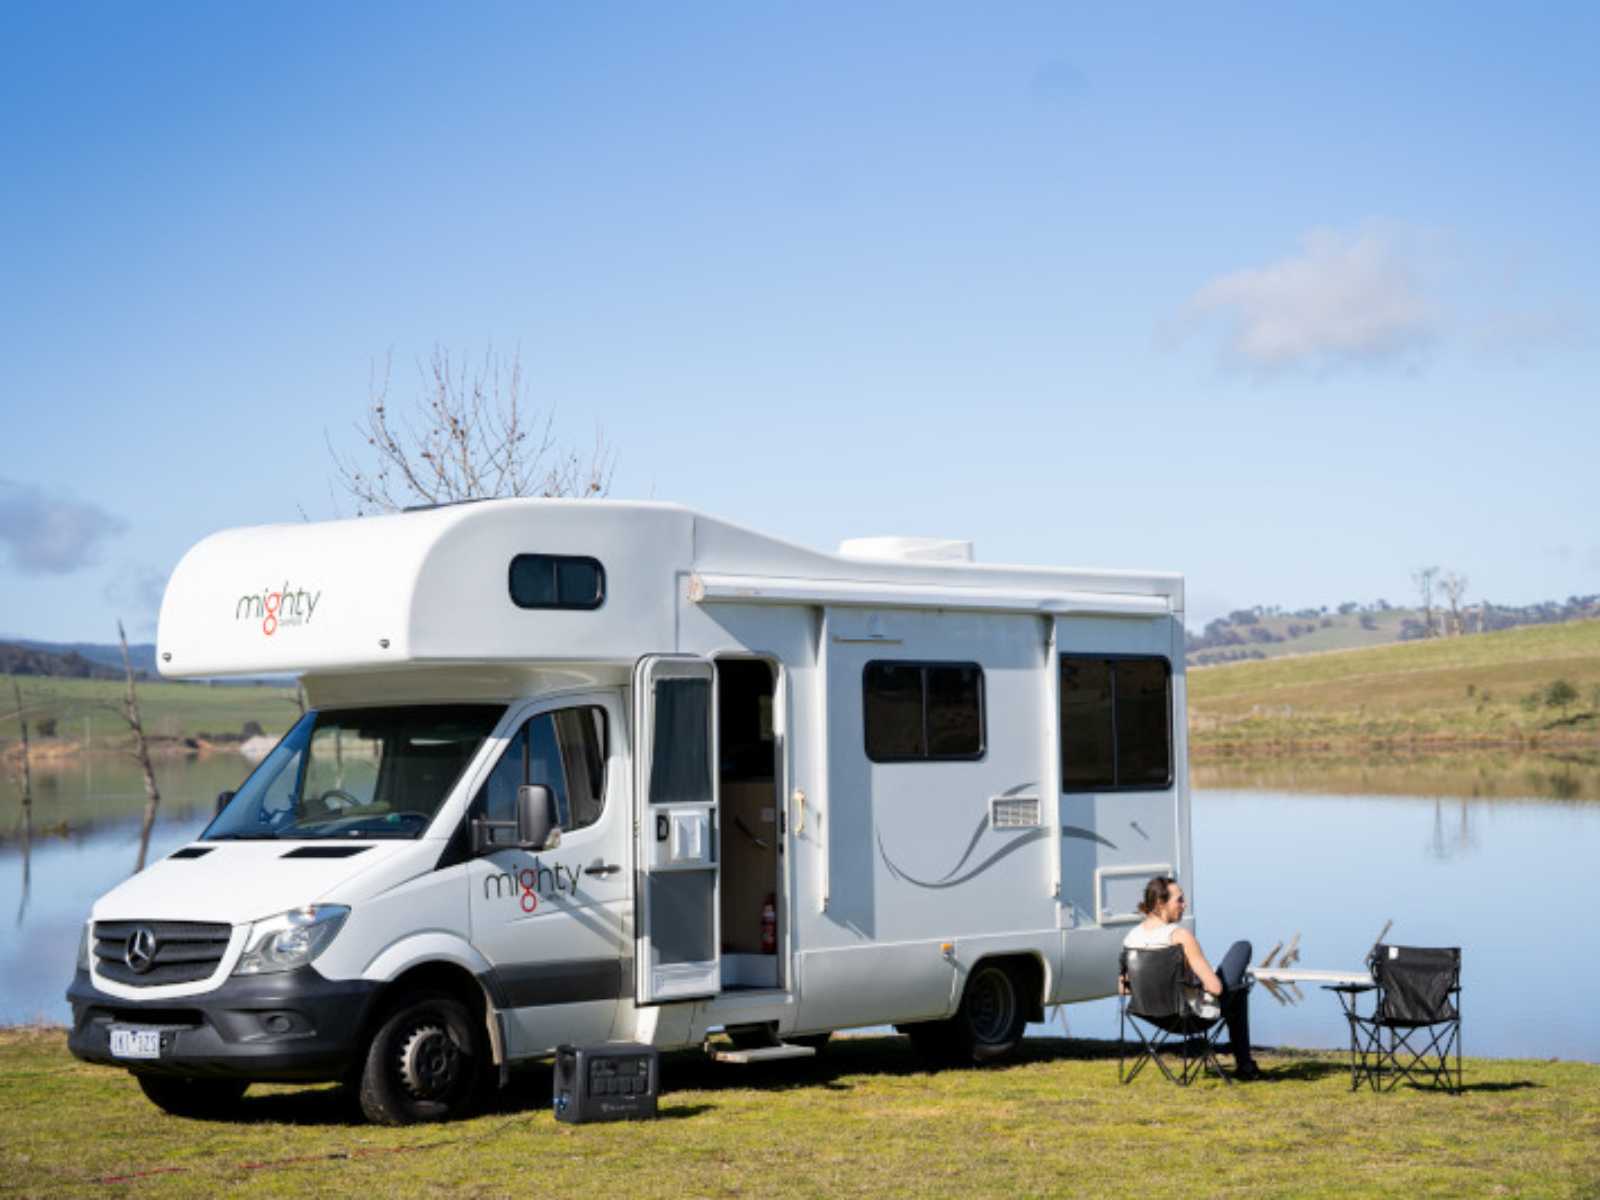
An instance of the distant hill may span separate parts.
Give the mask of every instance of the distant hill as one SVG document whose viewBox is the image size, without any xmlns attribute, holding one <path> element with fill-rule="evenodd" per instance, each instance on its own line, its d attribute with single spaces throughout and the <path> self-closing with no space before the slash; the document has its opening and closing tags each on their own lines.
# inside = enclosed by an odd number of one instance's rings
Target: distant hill
<svg viewBox="0 0 1600 1200">
<path fill-rule="evenodd" d="M 1189 676 L 1190 747 L 1198 757 L 1335 752 L 1438 753 L 1476 746 L 1564 749 L 1591 756 L 1600 745 L 1600 623 L 1600 619 L 1537 623 L 1471 636 L 1420 638 L 1338 654 L 1286 656 L 1268 662 L 1243 662 L 1194 671 Z"/>
<path fill-rule="evenodd" d="M 119 679 L 124 677 L 120 648 L 82 644 L 55 644 L 26 641 L 0 641 L 0 674 L 83 679 Z M 130 660 L 138 676 L 144 677 L 154 672 L 155 662 L 154 645 L 130 647 Z"/>
<path fill-rule="evenodd" d="M 1331 609 L 1326 607 L 1289 612 L 1272 605 L 1236 611 L 1208 623 L 1200 634 L 1187 634 L 1187 662 L 1199 666 L 1335 650 L 1344 650 L 1424 639 L 1428 636 L 1427 622 L 1421 609 L 1395 607 L 1380 599 L 1370 604 L 1348 602 Z M 1463 606 L 1456 615 L 1440 607 L 1433 611 L 1433 632 L 1470 634 L 1600 617 L 1600 594 L 1523 606 L 1498 605 L 1485 601 Z"/>
</svg>

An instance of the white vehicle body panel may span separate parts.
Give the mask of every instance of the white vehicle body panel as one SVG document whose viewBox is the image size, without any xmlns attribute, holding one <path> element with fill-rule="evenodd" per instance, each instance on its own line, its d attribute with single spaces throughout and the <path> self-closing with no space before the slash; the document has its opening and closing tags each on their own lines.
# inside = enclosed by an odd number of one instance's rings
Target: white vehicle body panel
<svg viewBox="0 0 1600 1200">
<path fill-rule="evenodd" d="M 284 860 L 294 842 L 219 842 L 201 859 L 160 862 L 99 900 L 92 919 L 219 921 L 235 926 L 227 957 L 211 979 L 152 990 L 94 981 L 113 996 L 201 996 L 233 968 L 249 924 L 310 903 L 348 905 L 349 919 L 314 965 L 327 978 L 387 982 L 436 963 L 479 979 L 498 1027 L 497 1057 L 526 1058 L 568 1041 L 636 1038 L 665 1047 L 693 1043 L 718 1026 L 773 1021 L 786 1034 L 945 1017 L 955 1010 L 974 964 L 1001 955 L 1034 963 L 1044 1004 L 1109 995 L 1131 890 L 1160 869 L 1190 882 L 1181 577 L 1163 573 L 975 565 L 954 554 L 875 559 L 817 553 L 670 505 L 591 501 L 496 501 L 394 516 L 227 531 L 200 542 L 177 567 L 162 607 L 157 661 L 170 676 L 300 672 L 315 708 L 494 702 L 506 711 L 417 840 L 375 841 L 350 859 Z M 714 798 L 676 865 L 663 857 L 641 780 L 635 669 L 652 655 L 709 666 L 760 659 L 771 667 L 772 693 L 761 702 L 774 750 L 770 836 L 778 841 L 771 888 L 777 911 L 770 984 L 745 982 L 751 954 L 727 954 L 722 930 L 691 984 L 650 973 L 645 884 L 652 871 L 699 871 L 720 895 L 732 817 Z M 1171 663 L 1172 785 L 1146 792 L 1062 793 L 1057 689 L 1060 654 L 1159 655 Z M 549 849 L 462 853 L 470 806 L 523 721 L 570 706 L 600 706 L 609 728 L 602 815 Z M 864 747 L 863 670 L 880 661 L 976 664 L 982 671 L 984 749 L 969 761 L 871 762 Z M 595 557 L 606 569 L 604 604 L 591 611 L 520 609 L 507 598 L 507 564 L 521 553 Z"/>
</svg>

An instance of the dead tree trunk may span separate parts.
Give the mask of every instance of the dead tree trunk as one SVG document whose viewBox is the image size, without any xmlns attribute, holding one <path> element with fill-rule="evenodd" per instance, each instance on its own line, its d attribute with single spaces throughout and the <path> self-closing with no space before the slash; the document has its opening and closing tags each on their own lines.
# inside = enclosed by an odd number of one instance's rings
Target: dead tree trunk
<svg viewBox="0 0 1600 1200">
<path fill-rule="evenodd" d="M 12 676 L 13 688 L 21 737 L 20 746 L 21 832 L 22 858 L 22 887 L 16 924 L 21 925 L 28 904 L 31 881 L 31 811 L 32 807 L 30 747 L 28 728 L 20 686 Z"/>
<path fill-rule="evenodd" d="M 139 850 L 135 873 L 142 870 L 146 863 L 150 838 L 160 799 L 138 706 L 134 677 L 124 627 L 119 619 L 118 628 L 126 679 L 126 692 L 123 715 L 133 733 L 135 741 L 134 754 L 142 769 L 147 801 L 143 815 Z"/>
</svg>

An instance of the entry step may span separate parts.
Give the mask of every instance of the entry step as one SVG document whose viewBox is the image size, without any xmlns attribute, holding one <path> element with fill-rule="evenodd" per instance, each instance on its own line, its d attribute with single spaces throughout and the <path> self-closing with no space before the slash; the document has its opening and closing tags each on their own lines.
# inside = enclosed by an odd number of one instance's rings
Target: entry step
<svg viewBox="0 0 1600 1200">
<path fill-rule="evenodd" d="M 713 1061 L 744 1064 L 810 1057 L 815 1057 L 816 1051 L 814 1047 L 781 1043 L 773 1046 L 750 1049 L 731 1049 L 716 1048 L 709 1051 Z"/>
</svg>

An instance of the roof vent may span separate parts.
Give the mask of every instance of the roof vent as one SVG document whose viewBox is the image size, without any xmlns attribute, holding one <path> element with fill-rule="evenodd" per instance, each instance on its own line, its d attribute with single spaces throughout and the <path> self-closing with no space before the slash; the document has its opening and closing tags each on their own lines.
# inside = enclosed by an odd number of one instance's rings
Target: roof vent
<svg viewBox="0 0 1600 1200">
<path fill-rule="evenodd" d="M 971 541 L 941 538 L 884 536 L 848 539 L 840 543 L 839 554 L 851 558 L 946 563 L 970 563 L 974 561 L 974 547 Z"/>
</svg>

